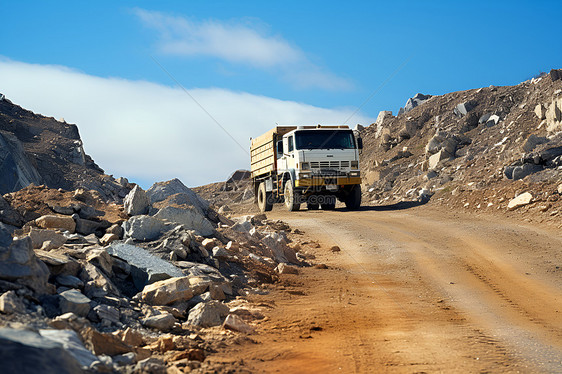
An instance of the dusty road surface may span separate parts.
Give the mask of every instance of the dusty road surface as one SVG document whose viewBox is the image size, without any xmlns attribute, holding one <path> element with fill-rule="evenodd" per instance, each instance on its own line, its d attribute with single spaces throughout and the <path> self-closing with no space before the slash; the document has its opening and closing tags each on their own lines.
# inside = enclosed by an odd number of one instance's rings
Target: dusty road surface
<svg viewBox="0 0 562 374">
<path fill-rule="evenodd" d="M 562 373 L 562 240 L 560 233 L 498 219 L 466 216 L 424 207 L 393 206 L 384 208 L 365 208 L 361 211 L 305 211 L 290 213 L 276 207 L 269 217 L 283 220 L 305 232 L 305 237 L 318 240 L 323 246 L 316 250 L 316 262 L 328 265 L 328 269 L 306 268 L 297 275 L 284 276 L 281 286 L 276 287 L 267 295 L 252 297 L 265 307 L 275 305 L 252 338 L 253 343 L 243 342 L 229 351 L 225 357 L 240 359 L 251 372 L 308 373 L 452 373 L 542 373 Z M 338 252 L 329 251 L 334 244 L 342 249 Z"/>
</svg>

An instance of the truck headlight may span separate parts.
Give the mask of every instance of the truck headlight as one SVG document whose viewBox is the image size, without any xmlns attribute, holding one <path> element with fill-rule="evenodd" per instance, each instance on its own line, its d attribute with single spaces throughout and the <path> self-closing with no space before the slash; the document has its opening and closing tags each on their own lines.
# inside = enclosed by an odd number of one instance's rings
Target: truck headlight
<svg viewBox="0 0 562 374">
<path fill-rule="evenodd" d="M 359 162 L 357 161 L 351 161 L 351 168 L 354 169 L 358 169 L 359 167 Z"/>
<path fill-rule="evenodd" d="M 298 175 L 299 175 L 299 179 L 307 179 L 311 178 L 311 173 L 309 172 L 299 172 Z"/>
<path fill-rule="evenodd" d="M 359 177 L 360 175 L 360 171 L 351 171 L 349 174 L 350 177 Z"/>
<path fill-rule="evenodd" d="M 301 166 L 301 170 L 310 170 L 310 163 L 308 162 L 303 162 L 299 165 Z"/>
</svg>

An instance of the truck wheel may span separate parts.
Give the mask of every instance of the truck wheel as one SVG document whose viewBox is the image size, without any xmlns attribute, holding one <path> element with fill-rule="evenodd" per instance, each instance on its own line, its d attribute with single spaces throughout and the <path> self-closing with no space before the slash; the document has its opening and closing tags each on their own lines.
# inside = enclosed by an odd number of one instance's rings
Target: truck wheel
<svg viewBox="0 0 562 374">
<path fill-rule="evenodd" d="M 289 211 L 296 211 L 300 209 L 300 193 L 294 189 L 292 181 L 288 180 L 285 184 L 284 191 L 284 197 L 285 205 Z"/>
<path fill-rule="evenodd" d="M 272 202 L 271 193 L 272 192 L 266 192 L 265 182 L 261 182 L 258 188 L 258 192 L 257 201 L 258 207 L 261 212 L 271 211 L 273 206 Z"/>
<path fill-rule="evenodd" d="M 347 208 L 351 210 L 355 210 L 359 208 L 361 204 L 361 189 L 360 185 L 354 185 L 351 190 L 349 194 L 345 199 L 345 204 Z"/>
</svg>

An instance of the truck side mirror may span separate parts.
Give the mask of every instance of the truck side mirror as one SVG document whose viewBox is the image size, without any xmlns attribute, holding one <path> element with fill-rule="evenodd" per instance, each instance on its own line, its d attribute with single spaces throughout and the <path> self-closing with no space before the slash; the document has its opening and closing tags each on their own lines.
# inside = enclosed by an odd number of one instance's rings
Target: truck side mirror
<svg viewBox="0 0 562 374">
<path fill-rule="evenodd" d="M 360 149 L 363 149 L 363 142 L 361 137 L 359 137 L 358 139 L 357 137 L 358 149 L 362 150 Z"/>
</svg>

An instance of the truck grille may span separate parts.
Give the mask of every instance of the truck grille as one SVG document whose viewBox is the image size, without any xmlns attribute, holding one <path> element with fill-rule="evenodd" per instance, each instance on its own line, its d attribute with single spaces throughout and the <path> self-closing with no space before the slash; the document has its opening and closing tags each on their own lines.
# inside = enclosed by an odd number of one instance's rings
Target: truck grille
<svg viewBox="0 0 562 374">
<path fill-rule="evenodd" d="M 313 162 L 315 161 L 311 162 L 310 163 L 311 168 L 316 169 L 330 169 L 330 168 L 334 169 L 343 168 L 347 168 L 351 165 L 349 161 L 327 161 Z"/>
</svg>

